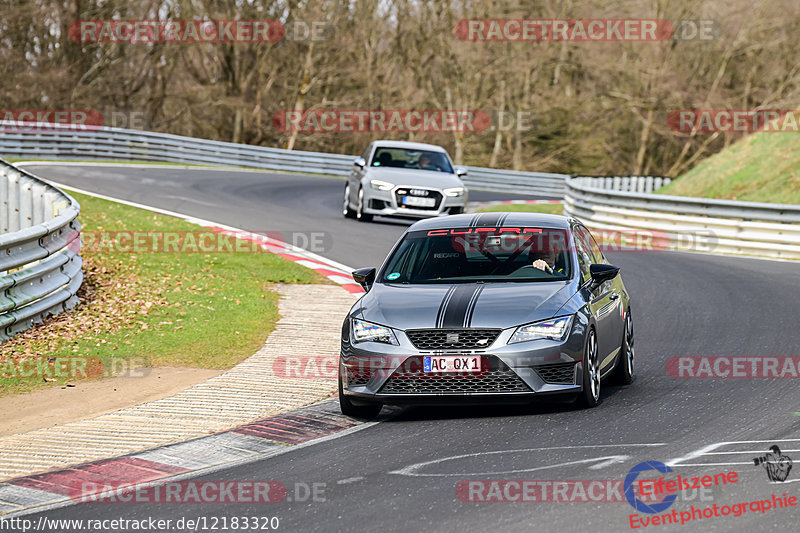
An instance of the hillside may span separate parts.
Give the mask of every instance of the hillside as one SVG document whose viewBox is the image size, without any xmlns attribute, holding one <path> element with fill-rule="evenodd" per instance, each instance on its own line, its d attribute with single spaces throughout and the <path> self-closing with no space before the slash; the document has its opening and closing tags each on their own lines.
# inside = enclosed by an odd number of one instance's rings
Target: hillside
<svg viewBox="0 0 800 533">
<path fill-rule="evenodd" d="M 730 199 L 735 200 L 795 204 L 800 204 L 800 136 L 796 133 L 756 133 L 751 134 L 722 151 L 709 157 L 666 187 L 661 188 L 657 193 L 675 195 Z"/>
</svg>

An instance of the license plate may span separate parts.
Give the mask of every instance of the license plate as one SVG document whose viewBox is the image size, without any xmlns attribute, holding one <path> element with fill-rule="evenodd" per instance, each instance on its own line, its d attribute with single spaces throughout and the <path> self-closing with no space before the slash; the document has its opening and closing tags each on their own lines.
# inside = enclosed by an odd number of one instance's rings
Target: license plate
<svg viewBox="0 0 800 533">
<path fill-rule="evenodd" d="M 462 373 L 480 373 L 482 369 L 480 356 L 425 356 L 423 362 L 424 368 L 424 372 L 429 373 L 455 372 Z"/>
<path fill-rule="evenodd" d="M 436 204 L 436 199 L 432 198 L 423 198 L 411 196 L 405 195 L 407 196 L 403 196 L 403 205 L 422 207 L 434 207 Z"/>
</svg>

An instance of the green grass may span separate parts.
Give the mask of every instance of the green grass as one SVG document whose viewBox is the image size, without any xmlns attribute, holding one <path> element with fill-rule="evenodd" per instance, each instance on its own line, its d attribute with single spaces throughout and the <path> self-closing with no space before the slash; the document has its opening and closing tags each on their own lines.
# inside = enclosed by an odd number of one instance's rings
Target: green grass
<svg viewBox="0 0 800 533">
<path fill-rule="evenodd" d="M 4 343 L 0 363 L 14 360 L 6 370 L 13 370 L 20 360 L 40 361 L 44 358 L 75 358 L 87 361 L 89 367 L 104 365 L 108 369 L 114 360 L 129 360 L 135 365 L 144 361 L 151 366 L 180 366 L 219 369 L 229 368 L 255 352 L 273 329 L 278 316 L 277 295 L 270 287 L 272 283 L 331 283 L 327 279 L 313 271 L 267 252 L 163 253 L 111 253 L 107 246 L 101 252 L 83 251 L 85 277 L 84 297 L 90 298 L 74 312 L 59 316 Z M 80 218 L 87 241 L 98 231 L 202 232 L 211 231 L 178 219 L 108 201 L 73 193 L 83 209 Z M 43 385 L 42 377 L 11 377 L 8 371 L 0 380 L 2 393 L 21 392 Z M 63 377 L 55 379 L 58 384 L 68 380 Z"/>
<path fill-rule="evenodd" d="M 657 192 L 661 194 L 789 204 L 800 204 L 800 135 L 793 133 L 762 132 L 751 134 L 722 151 L 704 160 L 694 168 Z"/>
<path fill-rule="evenodd" d="M 562 203 L 544 203 L 542 204 L 506 204 L 486 207 L 478 210 L 478 212 L 529 212 L 553 214 L 563 214 L 563 210 L 564 208 Z"/>
</svg>

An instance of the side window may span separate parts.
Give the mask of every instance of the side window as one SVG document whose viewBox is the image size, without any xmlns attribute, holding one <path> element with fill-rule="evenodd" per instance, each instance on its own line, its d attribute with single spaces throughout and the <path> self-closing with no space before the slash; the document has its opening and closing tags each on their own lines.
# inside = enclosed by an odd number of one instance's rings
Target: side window
<svg viewBox="0 0 800 533">
<path fill-rule="evenodd" d="M 369 158 L 372 148 L 372 144 L 370 144 L 366 149 L 364 153 L 360 156 L 369 164 Z"/>
<path fill-rule="evenodd" d="M 576 250 L 578 261 L 578 266 L 584 282 L 590 278 L 589 267 L 593 262 L 591 254 L 578 230 L 577 229 L 572 232 L 573 240 Z"/>
<path fill-rule="evenodd" d="M 597 244 L 595 240 L 589 231 L 585 227 L 580 227 L 580 230 L 584 237 L 584 239 L 594 257 L 594 263 L 601 264 L 607 263 L 603 255 L 601 250 Z"/>
</svg>

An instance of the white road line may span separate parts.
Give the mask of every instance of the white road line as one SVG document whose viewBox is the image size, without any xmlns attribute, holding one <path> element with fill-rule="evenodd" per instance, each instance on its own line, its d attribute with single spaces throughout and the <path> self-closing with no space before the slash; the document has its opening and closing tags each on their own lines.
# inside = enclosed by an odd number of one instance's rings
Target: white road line
<svg viewBox="0 0 800 533">
<path fill-rule="evenodd" d="M 606 466 L 617 463 L 623 462 L 631 457 L 623 455 L 608 456 L 570 461 L 557 463 L 522 469 L 518 469 L 502 471 L 476 472 L 442 473 L 418 473 L 412 470 L 420 465 L 413 465 L 397 471 L 388 472 L 391 474 L 396 474 L 414 477 L 448 477 L 459 476 L 463 477 L 468 476 L 486 475 L 488 476 L 532 472 L 572 465 L 591 463 L 597 461 L 604 461 L 602 464 Z"/>
<path fill-rule="evenodd" d="M 366 479 L 364 476 L 356 476 L 358 477 L 353 477 L 340 480 L 339 479 L 336 483 L 340 485 L 353 483 Z"/>
<path fill-rule="evenodd" d="M 771 444 L 783 442 L 800 442 L 800 439 L 772 439 L 768 440 L 725 441 L 712 444 L 691 452 L 684 456 L 670 460 L 665 464 L 670 467 L 679 466 L 726 466 L 731 465 L 752 464 L 750 463 L 719 463 L 691 464 L 683 464 L 687 461 L 706 455 L 712 455 L 710 452 L 724 446 L 740 444 Z M 763 453 L 763 450 L 758 452 L 738 451 L 729 452 L 718 452 L 715 454 L 730 453 L 734 454 L 739 453 Z"/>
<path fill-rule="evenodd" d="M 753 461 L 747 462 L 736 462 L 714 463 L 685 463 L 674 465 L 667 465 L 673 467 L 697 467 L 720 466 L 735 466 L 748 465 L 753 466 Z"/>
<path fill-rule="evenodd" d="M 607 460 L 597 464 L 590 466 L 589 469 L 598 470 L 614 464 L 622 463 L 631 458 L 630 456 L 624 455 L 619 456 L 612 456 Z"/>
<path fill-rule="evenodd" d="M 431 474 L 419 473 L 418 470 L 427 466 L 465 458 L 489 455 L 520 453 L 537 451 L 582 449 L 632 447 L 655 447 L 667 445 L 663 443 L 644 443 L 642 444 L 616 444 L 548 447 L 492 451 L 450 456 L 414 464 L 389 472 L 391 474 L 421 477 L 438 477 L 480 475 L 490 475 L 533 471 L 561 466 L 600 461 L 602 466 L 598 466 L 596 469 L 627 460 L 628 456 L 616 455 L 592 458 L 537 467 L 499 472 L 457 473 L 449 474 Z"/>
<path fill-rule="evenodd" d="M 748 454 L 762 454 L 766 451 L 762 449 L 760 450 L 745 450 L 737 451 L 715 452 L 709 452 L 704 455 L 725 455 Z M 800 449 L 791 449 L 787 450 L 785 449 L 781 449 L 782 452 L 800 452 Z"/>
<path fill-rule="evenodd" d="M 672 467 L 701 456 L 708 452 L 717 449 L 725 443 L 716 443 L 704 447 L 694 451 L 682 457 L 676 458 L 664 463 L 668 466 Z"/>
</svg>

